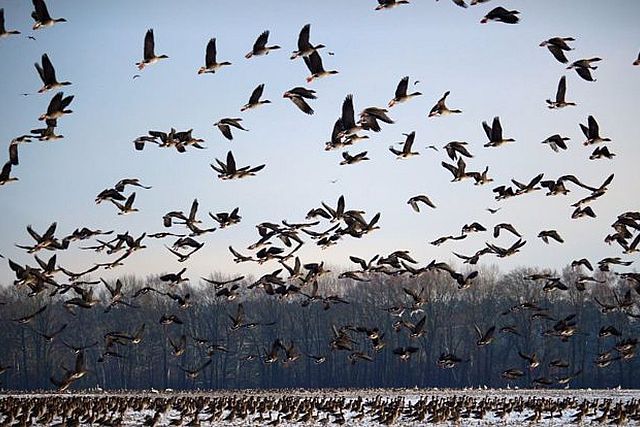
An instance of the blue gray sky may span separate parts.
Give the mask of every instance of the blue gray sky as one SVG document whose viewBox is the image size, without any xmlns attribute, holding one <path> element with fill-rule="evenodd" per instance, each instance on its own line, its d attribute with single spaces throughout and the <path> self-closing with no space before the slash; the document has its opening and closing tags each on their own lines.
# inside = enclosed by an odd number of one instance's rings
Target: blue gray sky
<svg viewBox="0 0 640 427">
<path fill-rule="evenodd" d="M 0 98 L 0 140 L 6 149 L 11 139 L 36 127 L 53 93 L 20 96 L 42 86 L 33 64 L 47 52 L 60 79 L 73 81 L 64 94 L 74 94 L 73 114 L 58 121 L 63 140 L 20 145 L 20 165 L 12 171 L 19 181 L 0 188 L 0 253 L 22 264 L 35 262 L 14 244 L 31 244 L 26 225 L 42 232 L 56 220 L 60 237 L 81 226 L 138 234 L 163 231 L 162 214 L 174 210 L 187 210 L 196 197 L 204 223 L 213 225 L 205 213 L 240 209 L 241 224 L 203 237 L 206 246 L 186 263 L 191 279 L 213 272 L 258 274 L 277 268 L 277 264 L 234 264 L 227 246 L 242 250 L 259 238 L 254 226 L 263 221 L 303 221 L 307 211 L 325 201 L 332 206 L 344 194 L 348 208 L 365 210 L 368 218 L 380 211 L 380 230 L 359 239 L 344 238 L 338 245 L 322 251 L 310 241 L 298 252 L 303 261 L 348 266 L 348 254 L 365 258 L 399 249 L 408 250 L 423 265 L 434 259 L 456 262 L 450 251 L 471 255 L 488 241 L 507 247 L 515 240 L 502 236 L 497 241 L 487 232 L 436 247 L 427 243 L 441 236 L 459 234 L 462 225 L 476 221 L 490 229 L 499 222 L 512 222 L 528 242 L 519 255 L 502 260 L 487 255 L 480 263 L 498 265 L 503 271 L 519 266 L 563 267 L 573 259 L 618 256 L 622 250 L 603 241 L 618 213 L 640 209 L 639 141 L 640 67 L 631 66 L 640 49 L 640 3 L 634 0 L 496 1 L 463 9 L 448 1 L 417 0 L 389 11 L 374 11 L 376 1 L 309 1 L 285 0 L 186 1 L 91 1 L 48 0 L 50 15 L 66 18 L 69 22 L 32 32 L 31 2 L 0 1 L 8 28 L 21 30 L 24 35 L 0 40 Z M 367 149 L 371 161 L 340 167 L 340 151 L 323 151 L 346 94 L 353 94 L 356 113 L 368 106 L 387 106 L 400 79 L 407 74 L 424 95 L 389 111 L 395 122 L 349 150 L 352 154 Z M 548 180 L 570 173 L 597 187 L 611 172 L 616 176 L 608 194 L 592 204 L 598 218 L 571 220 L 571 204 L 588 194 L 572 186 L 569 196 L 545 197 L 543 190 L 497 203 L 490 190 L 514 178 L 525 181 L 542 172 Z M 477 188 L 469 181 L 450 183 L 451 175 L 439 165 L 447 155 L 424 148 L 428 145 L 442 146 L 452 140 L 466 141 L 475 157 L 467 162 L 469 170 L 488 169 L 495 182 Z M 104 278 L 127 274 L 145 275 L 178 270 L 183 266 L 157 240 L 146 239 L 147 250 L 133 254 L 122 268 L 98 273 Z M 151 147 L 135 152 L 131 141 L 151 129 L 167 131 L 172 127 L 182 130 L 194 128 L 194 135 L 205 139 L 206 150 L 183 153 Z M 290 61 L 300 28 L 311 23 L 311 41 L 328 46 L 322 53 L 325 68 L 338 70 L 340 74 L 305 85 L 307 70 L 302 60 Z M 558 62 L 538 43 L 555 35 L 576 37 L 569 60 L 601 56 L 595 83 L 587 82 Z M 138 190 L 135 204 L 141 212 L 121 217 L 111 204 L 94 205 L 95 195 L 125 177 L 138 177 L 153 190 Z M 610 137 L 614 160 L 587 160 L 594 147 L 584 147 L 579 125 L 592 113 L 599 122 L 602 135 Z M 208 165 L 216 158 L 222 159 L 231 148 L 239 165 L 267 164 L 256 177 L 238 181 L 220 181 Z M 76 271 L 113 257 L 78 250 L 76 244 L 58 255 L 59 264 Z M 314 116 L 303 115 L 281 93 L 298 85 L 317 90 Z M 518 142 L 498 148 L 483 148 L 486 138 L 480 124 L 500 115 L 505 135 Z M 209 38 L 217 37 L 218 58 L 234 64 L 213 75 L 197 75 Z M 154 28 L 157 53 L 170 58 L 139 72 L 133 64 L 141 59 L 146 29 Z M 489 10 L 499 5 L 522 12 L 520 24 L 478 23 Z M 400 162 L 387 148 L 414 130 L 419 156 Z M 547 110 L 544 100 L 554 96 L 560 76 L 567 75 L 567 99 L 579 105 L 558 111 Z M 228 142 L 212 124 L 222 117 L 242 117 L 249 132 L 235 132 L 234 141 Z M 244 58 L 258 35 L 268 28 L 271 42 L 283 49 L 249 60 Z M 449 89 L 448 107 L 462 109 L 464 114 L 427 119 L 428 110 Z M 272 104 L 240 114 L 253 88 L 264 82 L 264 95 Z M 571 138 L 567 152 L 555 153 L 540 142 L 556 132 Z M 405 202 L 416 194 L 427 194 L 438 207 L 415 213 Z M 566 243 L 546 245 L 535 236 L 543 229 L 558 229 Z M 13 276 L 6 263 L 0 263 L 0 282 L 9 282 Z M 502 207 L 497 215 L 488 214 L 486 207 Z"/>
</svg>

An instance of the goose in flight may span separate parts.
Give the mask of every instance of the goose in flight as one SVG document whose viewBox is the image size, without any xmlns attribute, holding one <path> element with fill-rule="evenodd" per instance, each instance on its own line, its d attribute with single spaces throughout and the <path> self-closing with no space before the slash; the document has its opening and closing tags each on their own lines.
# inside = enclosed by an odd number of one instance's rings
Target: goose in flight
<svg viewBox="0 0 640 427">
<path fill-rule="evenodd" d="M 252 109 L 264 104 L 271 103 L 271 100 L 260 100 L 263 93 L 264 88 L 264 84 L 261 84 L 255 88 L 252 93 L 247 104 L 246 104 L 239 110 L 242 112 L 249 109 Z"/>
<path fill-rule="evenodd" d="M 0 39 L 8 37 L 12 35 L 16 35 L 21 34 L 20 31 L 14 30 L 6 30 L 5 23 L 4 8 L 0 8 Z"/>
<path fill-rule="evenodd" d="M 240 223 L 242 217 L 238 213 L 239 211 L 239 207 L 237 207 L 231 211 L 231 213 L 224 212 L 216 213 L 215 215 L 209 212 L 209 216 L 219 224 L 220 228 L 224 228 L 232 225 Z"/>
<path fill-rule="evenodd" d="M 604 146 L 600 147 L 596 147 L 594 151 L 592 153 L 589 158 L 590 160 L 594 160 L 604 158 L 608 159 L 612 159 L 617 155 L 614 153 L 610 152 L 607 146 Z"/>
<path fill-rule="evenodd" d="M 386 113 L 389 111 L 385 109 L 377 107 L 368 107 L 363 110 L 359 115 L 359 124 L 363 130 L 371 130 L 375 132 L 380 132 L 381 128 L 378 121 L 381 121 L 389 124 L 393 124 L 394 122 Z"/>
<path fill-rule="evenodd" d="M 567 137 L 563 137 L 558 134 L 554 134 L 540 143 L 544 144 L 548 144 L 551 149 L 555 152 L 559 152 L 559 149 L 566 150 L 567 146 L 565 142 L 571 139 Z"/>
<path fill-rule="evenodd" d="M 530 180 L 528 184 L 521 183 L 513 178 L 511 181 L 518 189 L 514 195 L 519 195 L 528 193 L 533 191 L 540 190 L 540 187 L 535 187 L 542 179 L 544 174 L 541 173 L 536 176 Z"/>
<path fill-rule="evenodd" d="M 224 118 L 213 124 L 218 128 L 225 138 L 229 140 L 233 140 L 233 136 L 231 131 L 231 127 L 245 131 L 249 131 L 246 129 L 239 123 L 243 120 L 240 118 Z"/>
<path fill-rule="evenodd" d="M 38 93 L 42 93 L 54 89 L 58 89 L 64 86 L 71 85 L 71 82 L 66 81 L 58 82 L 55 74 L 55 70 L 47 54 L 42 54 L 42 67 L 37 61 L 34 65 L 40 77 L 43 82 L 43 87 L 38 90 Z"/>
<path fill-rule="evenodd" d="M 488 13 L 484 17 L 480 22 L 483 24 L 490 21 L 501 22 L 509 24 L 517 24 L 519 21 L 519 16 L 518 18 L 519 11 L 515 10 L 507 10 L 500 6 L 493 9 Z"/>
<path fill-rule="evenodd" d="M 473 178 L 475 182 L 474 185 L 484 185 L 486 184 L 494 181 L 494 179 L 488 176 L 488 172 L 489 168 L 487 165 L 484 170 L 481 172 L 470 172 L 466 173 L 467 176 Z"/>
<path fill-rule="evenodd" d="M 503 248 L 492 244 L 486 243 L 486 245 L 497 257 L 502 258 L 513 255 L 519 251 L 527 242 L 520 239 L 514 243 L 511 247 L 507 248 Z"/>
<path fill-rule="evenodd" d="M 311 74 L 306 79 L 307 83 L 311 83 L 313 80 L 325 77 L 332 75 L 338 74 L 338 71 L 332 70 L 326 71 L 323 66 L 321 56 L 317 51 L 313 51 L 309 56 L 302 57 L 305 63 Z"/>
<path fill-rule="evenodd" d="M 456 161 L 459 155 L 471 158 L 474 156 L 467 150 L 466 146 L 469 144 L 467 142 L 457 141 L 451 141 L 443 147 L 447 153 L 450 159 Z"/>
<path fill-rule="evenodd" d="M 574 50 L 566 43 L 575 41 L 575 39 L 571 37 L 554 37 L 540 43 L 539 47 L 545 47 L 549 50 L 556 60 L 557 60 L 561 63 L 566 64 L 568 61 L 563 51 L 567 51 Z"/>
<path fill-rule="evenodd" d="M 555 99 L 555 101 L 548 99 L 546 101 L 549 109 L 558 109 L 563 108 L 569 106 L 575 106 L 576 104 L 572 102 L 568 102 L 565 100 L 566 90 L 566 76 L 562 76 L 559 81 Z"/>
<path fill-rule="evenodd" d="M 512 224 L 506 223 L 501 223 L 496 225 L 495 224 L 493 234 L 494 238 L 498 238 L 502 229 L 510 232 L 516 236 L 520 238 L 522 237 L 521 235 L 515 228 Z"/>
<path fill-rule="evenodd" d="M 145 186 L 140 183 L 140 179 L 138 178 L 124 178 L 126 179 L 122 179 L 115 184 L 114 189 L 118 192 L 122 192 L 124 191 L 126 186 L 128 185 L 130 186 L 134 186 L 145 189 L 150 189 L 153 187 L 149 186 Z"/>
<path fill-rule="evenodd" d="M 205 66 L 200 67 L 197 74 L 202 74 L 209 73 L 213 74 L 217 71 L 221 69 L 222 67 L 232 65 L 230 62 L 226 61 L 218 63 L 217 60 L 216 38 L 211 38 L 208 43 L 206 47 L 205 60 Z"/>
<path fill-rule="evenodd" d="M 226 164 L 219 159 L 215 159 L 217 164 L 209 164 L 218 173 L 218 177 L 224 180 L 237 179 L 244 178 L 248 176 L 255 176 L 255 173 L 263 169 L 265 165 L 260 165 L 255 167 L 247 166 L 237 169 L 235 160 L 231 151 L 229 151 L 227 155 Z"/>
<path fill-rule="evenodd" d="M 339 134 L 339 136 L 344 137 L 355 134 L 362 129 L 362 126 L 356 124 L 355 119 L 355 115 L 353 103 L 353 94 L 348 94 L 345 98 L 342 105 L 341 125 L 342 129 Z"/>
<path fill-rule="evenodd" d="M 452 182 L 457 182 L 472 176 L 466 172 L 466 164 L 464 161 L 462 155 L 458 159 L 457 166 L 445 162 L 441 162 L 441 165 L 452 173 L 453 177 Z"/>
<path fill-rule="evenodd" d="M 322 43 L 315 46 L 312 45 L 309 40 L 310 34 L 310 24 L 304 25 L 299 34 L 297 44 L 298 50 L 292 52 L 290 59 L 293 60 L 299 57 L 303 57 L 304 58 L 310 56 L 314 52 L 318 51 L 317 50 L 325 47 Z"/>
<path fill-rule="evenodd" d="M 590 65 L 594 62 L 598 62 L 602 60 L 602 59 L 598 57 L 593 57 L 595 58 L 583 59 L 574 62 L 567 67 L 567 69 L 575 69 L 578 75 L 582 78 L 587 81 L 595 82 L 596 81 L 591 74 L 591 70 L 595 70 L 599 67 Z"/>
<path fill-rule="evenodd" d="M 409 0 L 378 0 L 378 4 L 375 9 L 376 11 L 378 10 L 391 9 L 404 4 L 409 4 Z"/>
<path fill-rule="evenodd" d="M 0 172 L 0 186 L 4 185 L 10 182 L 18 181 L 19 179 L 16 177 L 10 177 L 11 173 L 12 165 L 11 161 L 7 161 L 2 168 Z"/>
<path fill-rule="evenodd" d="M 412 197 L 406 202 L 412 207 L 412 209 L 416 212 L 420 213 L 420 209 L 418 203 L 421 202 L 430 207 L 435 209 L 436 207 L 434 203 L 425 195 L 420 195 Z"/>
<path fill-rule="evenodd" d="M 269 46 L 266 45 L 268 41 L 269 35 L 270 34 L 268 30 L 266 30 L 258 36 L 253 46 L 251 51 L 245 55 L 246 60 L 247 59 L 253 58 L 251 57 L 256 56 L 266 55 L 272 50 L 280 49 L 280 46 L 277 45 Z"/>
<path fill-rule="evenodd" d="M 612 139 L 600 137 L 599 132 L 599 126 L 597 122 L 592 115 L 588 116 L 588 122 L 586 126 L 580 123 L 580 127 L 587 140 L 583 142 L 583 145 L 590 145 L 599 143 L 604 142 L 610 142 Z"/>
<path fill-rule="evenodd" d="M 308 104 L 305 99 L 316 99 L 317 97 L 314 90 L 303 88 L 305 87 L 295 87 L 295 88 L 288 90 L 283 94 L 283 98 L 287 98 L 291 100 L 296 107 L 301 111 L 309 115 L 313 115 L 314 111 Z"/>
<path fill-rule="evenodd" d="M 422 93 L 418 91 L 414 92 L 410 94 L 407 93 L 408 87 L 409 77 L 405 76 L 399 82 L 396 89 L 394 98 L 388 103 L 388 107 L 390 108 L 399 103 L 403 103 L 415 97 L 422 95 Z"/>
<path fill-rule="evenodd" d="M 145 34 L 144 45 L 143 60 L 135 64 L 139 70 L 143 70 L 146 66 L 154 64 L 158 62 L 162 59 L 166 59 L 169 57 L 166 55 L 156 55 L 154 52 L 154 44 L 155 46 L 153 29 L 149 29 Z"/>
<path fill-rule="evenodd" d="M 564 243 L 564 241 L 557 231 L 555 230 L 544 230 L 540 232 L 539 233 L 537 237 L 538 237 L 542 239 L 544 243 L 548 244 L 549 242 L 549 238 L 555 240 L 559 243 Z"/>
<path fill-rule="evenodd" d="M 362 161 L 369 160 L 370 160 L 367 156 L 367 151 L 364 151 L 354 155 L 353 156 L 348 153 L 348 151 L 343 151 L 342 154 L 343 159 L 340 163 L 340 165 L 348 165 L 357 163 Z"/>
<path fill-rule="evenodd" d="M 406 138 L 402 150 L 398 150 L 392 146 L 388 147 L 390 151 L 397 156 L 397 159 L 405 159 L 419 154 L 419 152 L 412 152 L 411 149 L 415 139 L 415 130 L 409 134 L 402 134 L 406 136 Z"/>
<path fill-rule="evenodd" d="M 446 91 L 434 107 L 429 111 L 428 117 L 435 117 L 439 116 L 452 114 L 457 113 L 462 113 L 462 111 L 458 109 L 454 109 L 452 110 L 447 107 L 445 103 L 447 98 L 451 91 Z"/>
<path fill-rule="evenodd" d="M 51 27 L 57 23 L 66 22 L 68 21 L 64 18 L 52 18 L 49 13 L 46 5 L 44 0 L 32 0 L 33 5 L 35 10 L 31 14 L 31 15 L 35 22 L 32 28 L 33 30 L 37 30 L 42 28 Z"/>
<path fill-rule="evenodd" d="M 139 211 L 138 208 L 133 208 L 133 203 L 135 199 L 136 194 L 134 191 L 127 199 L 124 205 L 113 199 L 109 199 L 119 210 L 118 215 L 124 215 Z"/>
<path fill-rule="evenodd" d="M 482 125 L 487 136 L 490 141 L 483 146 L 485 147 L 497 147 L 509 142 L 515 142 L 515 140 L 511 138 L 504 138 L 503 135 L 502 128 L 499 117 L 497 116 L 493 118 L 492 126 L 489 126 L 486 121 L 482 121 Z"/>
<path fill-rule="evenodd" d="M 63 92 L 58 92 L 51 100 L 47 109 L 47 112 L 41 115 L 38 120 L 42 121 L 47 120 L 56 120 L 67 114 L 71 114 L 73 110 L 68 110 L 66 109 L 72 101 L 74 97 L 73 95 L 65 97 L 64 96 Z"/>
</svg>

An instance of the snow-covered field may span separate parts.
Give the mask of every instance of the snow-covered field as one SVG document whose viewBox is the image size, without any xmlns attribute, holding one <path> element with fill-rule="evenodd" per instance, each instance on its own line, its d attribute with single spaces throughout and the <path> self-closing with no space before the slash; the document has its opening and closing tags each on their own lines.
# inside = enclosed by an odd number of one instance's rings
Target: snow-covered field
<svg viewBox="0 0 640 427">
<path fill-rule="evenodd" d="M 640 390 L 529 390 L 507 389 L 494 390 L 474 389 L 455 390 L 447 389 L 395 389 L 391 390 L 361 389 L 357 390 L 297 390 L 184 392 L 91 392 L 52 394 L 0 394 L 0 425 L 9 425 L 130 425 L 185 426 L 312 425 L 341 424 L 352 426 L 393 425 L 411 426 L 428 425 L 459 425 L 470 426 L 493 425 L 570 425 L 587 424 L 640 425 Z"/>
</svg>

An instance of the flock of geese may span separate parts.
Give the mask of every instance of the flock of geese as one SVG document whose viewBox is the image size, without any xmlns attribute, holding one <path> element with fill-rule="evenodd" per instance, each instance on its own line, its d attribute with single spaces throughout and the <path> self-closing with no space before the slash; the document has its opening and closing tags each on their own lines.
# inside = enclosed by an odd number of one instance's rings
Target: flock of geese
<svg viewBox="0 0 640 427">
<path fill-rule="evenodd" d="M 212 224 L 205 224 L 196 198 L 186 213 L 179 207 L 161 216 L 166 232 L 138 234 L 80 228 L 62 237 L 56 235 L 57 225 L 55 221 L 42 233 L 26 226 L 32 242 L 15 246 L 34 256 L 37 267 L 7 259 L 18 289 L 26 289 L 28 298 L 47 292 L 58 296 L 72 294 L 61 302 L 71 315 L 104 304 L 108 311 L 119 306 L 135 310 L 134 299 L 150 291 L 176 301 L 182 309 L 191 306 L 189 294 L 180 294 L 179 285 L 187 281 L 186 268 L 160 276 L 168 290 L 145 288 L 130 296 L 119 279 L 115 283 L 87 280 L 89 274 L 120 267 L 128 257 L 145 248 L 147 239 L 176 239 L 164 247 L 183 264 L 204 246 L 203 236 L 241 222 L 240 206 L 229 212 L 207 212 Z M 357 207 L 348 207 L 344 195 L 333 205 L 323 202 L 311 209 L 301 222 L 264 222 L 256 226 L 258 237 L 244 252 L 228 247 L 236 263 L 276 264 L 276 269 L 242 288 L 243 277 L 223 281 L 202 278 L 215 286 L 216 296 L 231 302 L 245 293 L 261 290 L 268 296 L 276 298 L 301 297 L 304 304 L 320 303 L 327 308 L 347 303 L 338 295 L 322 294 L 320 278 L 328 272 L 323 262 L 302 262 L 296 252 L 309 241 L 324 249 L 350 238 L 360 239 L 379 228 L 380 211 L 371 215 Z M 291 419 L 314 418 L 334 403 L 299 400 L 295 402 L 267 402 L 268 398 L 240 402 L 228 400 L 184 403 L 170 397 L 168 404 L 142 398 L 105 400 L 91 403 L 111 408 L 140 407 L 155 411 L 143 424 L 154 425 L 170 405 L 182 405 L 180 420 L 199 415 L 237 417 L 252 411 L 270 422 L 268 405 L 293 405 L 281 410 L 277 422 L 291 414 Z M 369 138 L 364 132 L 378 132 L 394 123 L 389 111 L 398 104 L 408 102 L 423 94 L 409 91 L 409 76 L 402 78 L 386 107 L 370 106 L 361 111 L 356 121 L 353 94 L 346 96 L 324 149 L 343 150 L 340 165 L 352 165 L 369 159 L 365 150 L 351 155 L 346 149 Z M 18 146 L 35 140 L 48 141 L 64 138 L 55 133 L 59 120 L 73 112 L 69 109 L 74 97 L 61 91 L 72 82 L 59 81 L 50 57 L 45 53 L 35 67 L 43 85 L 37 93 L 56 91 L 46 111 L 37 119 L 47 125 L 13 139 L 9 145 L 9 159 L 0 171 L 0 185 L 18 181 L 11 168 L 19 165 Z M 340 279 L 367 282 L 373 274 L 418 276 L 433 270 L 447 275 L 461 290 L 472 286 L 479 271 L 459 272 L 445 262 L 432 261 L 421 267 L 408 251 L 395 251 L 386 255 L 379 254 L 367 261 L 353 255 L 349 260 L 358 267 L 341 273 Z M 486 402 L 427 400 L 414 404 L 376 399 L 370 402 L 352 401 L 352 413 L 367 411 L 379 422 L 390 423 L 408 416 L 435 421 L 457 420 L 464 413 L 473 417 L 484 414 Z M 542 174 L 494 187 L 493 192 L 497 201 L 547 189 L 547 196 L 568 194 L 570 186 L 586 193 L 573 204 L 572 219 L 597 216 L 588 204 L 605 195 L 615 176 L 611 174 L 602 184 L 585 183 L 573 174 L 547 180 Z M 584 417 L 607 406 L 603 420 L 616 421 L 638 417 L 637 402 L 626 406 L 603 404 L 594 409 L 574 401 L 525 403 L 511 400 L 499 403 L 504 408 L 531 404 L 538 420 L 545 411 L 562 411 L 561 405 L 573 408 Z M 464 161 L 474 157 L 467 142 L 453 141 L 443 147 L 452 163 L 442 161 L 441 166 L 451 173 L 453 183 L 469 179 L 477 186 L 492 183 L 488 166 L 472 172 Z M 188 148 L 204 149 L 204 139 L 193 137 L 193 129 L 179 131 L 173 128 L 166 131 L 150 130 L 133 141 L 135 151 L 142 151 L 149 145 L 185 152 Z M 125 178 L 97 194 L 95 204 L 108 203 L 120 216 L 137 212 L 136 193 L 127 189 L 152 190 L 137 178 Z M 65 251 L 74 243 L 92 239 L 96 242 L 79 248 L 114 257 L 74 273 L 58 264 L 55 253 L 47 262 L 37 256 L 43 251 Z M 291 60 L 303 60 L 309 71 L 307 83 L 339 73 L 324 68 L 320 52 L 327 47 L 310 42 L 310 24 L 302 27 Z M 625 255 L 640 252 L 640 212 L 622 212 L 604 241 L 617 244 Z M 594 73 L 601 58 L 583 58 L 570 63 L 565 54 L 572 51 L 572 37 L 553 37 L 539 44 L 585 81 L 595 82 Z M 374 347 L 382 348 L 380 330 L 334 327 L 329 342 L 330 349 L 347 352 L 350 363 L 373 360 L 369 354 L 354 349 L 351 334 L 365 332 Z M 507 257 L 517 253 L 528 243 L 512 224 L 503 222 L 493 226 L 494 238 L 506 231 L 518 239 L 505 248 L 489 242 L 473 255 L 453 254 L 471 267 L 484 256 Z M 425 316 L 415 320 L 402 313 L 419 313 L 426 300 L 420 291 L 404 289 L 413 302 L 389 309 L 400 319 L 393 326 L 416 341 L 424 335 Z M 255 177 L 266 164 L 240 166 L 230 149 L 224 159 L 214 159 L 211 167 L 221 181 Z M 594 116 L 590 115 L 580 127 L 585 137 L 584 146 L 596 146 L 589 158 L 593 160 L 616 156 L 609 149 Z M 18 409 L 7 398 L 0 402 L 11 421 L 34 416 L 50 421 L 49 405 L 60 406 L 60 401 L 53 398 Z M 53 373 L 51 382 L 63 391 L 88 373 L 83 347 L 72 348 L 76 358 L 74 368 L 64 368 L 62 376 Z M 278 338 L 261 356 L 263 363 L 293 363 L 302 356 L 294 344 Z M 621 339 L 610 351 L 595 362 L 600 366 L 635 357 L 637 338 Z M 316 98 L 316 90 L 296 86 L 282 94 L 302 112 L 310 116 L 315 112 L 309 103 Z M 494 149 L 516 140 L 505 136 L 499 116 L 482 123 L 487 139 L 484 147 Z M 205 48 L 205 61 L 196 74 L 214 74 L 233 64 L 218 60 L 216 38 L 211 38 Z M 153 29 L 146 31 L 142 59 L 134 65 L 141 71 L 168 58 L 166 54 L 156 54 Z M 33 0 L 33 31 L 66 22 L 65 18 L 52 18 L 43 0 Z M 597 301 L 604 309 L 637 318 L 637 303 L 631 293 L 613 303 Z M 132 334 L 106 335 L 103 356 L 107 359 L 119 343 L 141 341 L 144 327 Z M 250 60 L 282 49 L 269 43 L 269 30 L 260 34 L 245 58 Z M 222 117 L 214 125 L 228 141 L 233 139 L 233 132 L 247 131 L 240 117 Z M 414 147 L 416 132 L 409 132 L 401 144 L 388 149 L 398 159 L 407 160 L 420 154 Z M 519 12 L 495 6 L 480 22 L 519 23 Z M 63 410 L 68 418 L 98 421 L 99 410 L 90 411 L 78 400 Z M 570 316 L 557 322 L 548 333 L 564 341 L 577 331 L 575 319 Z M 488 229 L 475 221 L 464 226 L 459 235 L 445 235 L 431 242 L 435 247 Z M 546 100 L 549 110 L 577 105 L 566 100 L 567 78 L 562 76 L 554 99 Z M 451 92 L 447 90 L 428 113 L 428 118 L 463 113 L 446 105 Z M 240 112 L 261 107 L 272 102 L 263 98 L 264 83 L 255 88 Z M 590 260 L 573 260 L 572 267 L 581 273 L 581 285 L 596 281 Z M 436 209 L 436 205 L 425 193 L 410 197 L 406 203 L 418 214 L 423 209 Z M 545 290 L 567 290 L 561 279 L 549 274 L 526 278 L 544 282 Z M 232 317 L 231 329 L 250 328 L 257 322 L 247 322 L 241 302 Z M 557 133 L 542 141 L 554 151 L 566 150 L 568 138 Z M 562 244 L 564 240 L 559 230 L 547 229 L 537 235 L 545 244 Z M 630 265 L 632 261 L 612 256 L 596 262 L 599 271 L 610 271 L 612 265 Z M 47 304 L 10 321 L 27 326 L 47 309 Z M 437 362 L 441 368 L 453 368 L 464 360 L 451 353 L 443 353 Z M 489 345 L 495 339 L 495 325 L 484 332 L 478 328 L 478 347 Z M 615 272 L 639 294 L 640 274 Z M 400 360 L 408 360 L 419 348 L 412 345 L 391 350 Z M 384 10 L 411 3 L 406 0 L 378 0 L 375 10 Z M 19 30 L 6 30 L 4 10 L 0 8 L 0 39 L 20 35 Z M 158 322 L 166 327 L 183 322 L 176 314 L 166 314 Z M 541 363 L 535 354 L 519 354 L 531 370 Z M 507 311 L 527 310 L 538 314 L 541 309 L 528 301 Z M 210 359 L 195 369 L 182 368 L 187 375 L 195 377 L 212 363 Z M 173 355 L 184 353 L 186 340 L 171 341 Z M 512 379 L 524 375 L 520 368 L 504 371 L 503 378 Z M 335 423 L 344 409 L 325 410 Z M 107 301 L 98 296 L 95 286 L 104 286 L 108 293 Z M 64 328 L 42 336 L 50 341 L 64 332 Z M 464 0 L 452 0 L 457 6 L 468 7 Z M 471 0 L 470 5 L 486 3 L 490 0 Z M 535 385 L 550 385 L 543 377 Z M 106 425 L 115 421 L 103 419 L 99 423 Z M 494 215 L 500 209 L 487 209 Z"/>
</svg>

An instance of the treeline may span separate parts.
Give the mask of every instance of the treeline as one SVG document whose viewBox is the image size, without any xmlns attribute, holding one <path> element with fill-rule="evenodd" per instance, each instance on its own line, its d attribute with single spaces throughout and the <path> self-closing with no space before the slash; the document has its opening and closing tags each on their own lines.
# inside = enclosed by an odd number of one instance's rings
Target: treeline
<svg viewBox="0 0 640 427">
<path fill-rule="evenodd" d="M 367 283 L 341 279 L 331 273 L 320 276 L 316 293 L 311 284 L 268 296 L 263 284 L 245 280 L 233 283 L 239 287 L 229 294 L 232 284 L 222 285 L 181 283 L 170 287 L 156 276 L 144 279 L 124 277 L 120 302 L 108 308 L 112 298 L 102 283 L 91 285 L 97 302 L 88 309 L 67 302 L 78 297 L 73 288 L 47 290 L 29 298 L 24 286 L 3 286 L 0 290 L 1 315 L 0 346 L 0 388 L 15 390 L 56 389 L 51 379 L 58 381 L 74 369 L 78 353 L 83 353 L 87 374 L 71 383 L 71 389 L 98 387 L 105 389 L 196 389 L 358 387 L 450 387 L 489 386 L 602 388 L 611 387 L 640 388 L 639 364 L 635 352 L 638 335 L 638 295 L 632 283 L 612 273 L 598 272 L 593 280 L 580 280 L 580 273 L 568 268 L 557 274 L 524 268 L 505 274 L 486 268 L 463 290 L 445 272 L 429 271 L 416 276 L 371 274 Z M 549 285 L 550 277 L 569 288 L 565 290 Z M 26 323 L 23 318 L 43 307 L 47 308 Z M 245 317 L 238 315 L 240 303 Z"/>
</svg>

